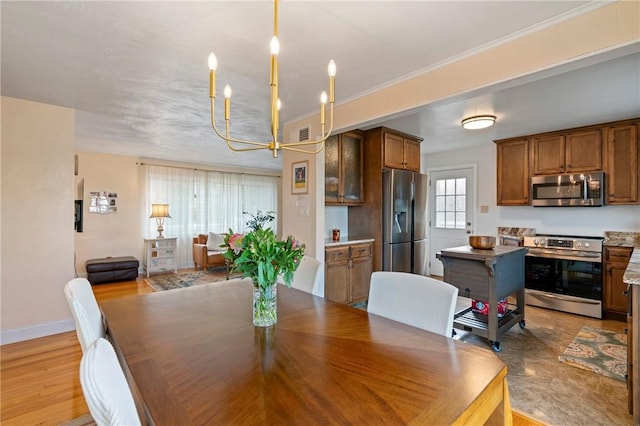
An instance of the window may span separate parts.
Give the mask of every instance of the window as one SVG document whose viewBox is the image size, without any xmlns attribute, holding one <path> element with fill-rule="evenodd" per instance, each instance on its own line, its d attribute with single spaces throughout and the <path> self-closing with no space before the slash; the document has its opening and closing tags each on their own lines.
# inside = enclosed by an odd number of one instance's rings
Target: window
<svg viewBox="0 0 640 426">
<path fill-rule="evenodd" d="M 466 192 L 467 178 L 456 178 L 454 179 L 442 179 L 436 180 L 435 191 L 435 202 L 436 228 L 455 229 L 465 229 L 466 219 Z"/>
<path fill-rule="evenodd" d="M 280 178 L 275 176 L 261 176 L 237 173 L 197 170 L 175 167 L 147 165 L 147 207 L 153 203 L 168 203 L 171 218 L 165 221 L 165 235 L 178 237 L 178 268 L 192 267 L 192 238 L 196 235 L 211 232 L 224 233 L 231 229 L 235 232 L 244 232 L 246 221 L 250 218 L 242 212 L 254 214 L 259 210 L 264 212 L 271 211 L 277 212 L 280 182 Z M 146 235 L 157 235 L 155 222 L 145 218 Z M 268 224 L 277 234 L 277 222 Z"/>
</svg>

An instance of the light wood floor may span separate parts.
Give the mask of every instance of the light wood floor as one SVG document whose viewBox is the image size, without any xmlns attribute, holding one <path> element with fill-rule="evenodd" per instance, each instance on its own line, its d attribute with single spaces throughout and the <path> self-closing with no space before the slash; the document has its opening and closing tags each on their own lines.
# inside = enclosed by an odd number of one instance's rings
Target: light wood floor
<svg viewBox="0 0 640 426">
<path fill-rule="evenodd" d="M 89 413 L 83 397 L 78 376 L 79 365 L 82 354 L 75 332 L 68 332 L 27 341 L 0 346 L 0 364 L 1 368 L 0 385 L 0 423 L 4 426 L 45 425 L 58 425 Z M 149 293 L 154 291 L 139 277 L 137 281 L 132 281 L 94 286 L 93 290 L 99 303 L 103 301 L 130 295 Z M 541 423 L 515 412 L 513 418 L 513 426 L 539 426 Z"/>
</svg>

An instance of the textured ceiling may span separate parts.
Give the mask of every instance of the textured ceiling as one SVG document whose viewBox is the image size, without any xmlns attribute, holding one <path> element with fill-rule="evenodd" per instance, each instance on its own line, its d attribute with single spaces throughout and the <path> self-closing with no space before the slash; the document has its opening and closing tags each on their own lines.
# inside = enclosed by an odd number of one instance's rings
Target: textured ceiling
<svg viewBox="0 0 640 426">
<path fill-rule="evenodd" d="M 207 57 L 213 49 L 218 57 L 218 94 L 226 82 L 232 86 L 232 136 L 269 140 L 268 44 L 273 30 L 273 4 L 268 1 L 150 2 L 105 2 L 99 1 L 23 2 L 1 1 L 1 67 L 2 95 L 69 107 L 76 109 L 76 149 L 187 162 L 279 169 L 282 163 L 265 151 L 238 154 L 230 152 L 210 128 Z M 326 65 L 333 58 L 338 66 L 336 102 L 366 94 L 373 89 L 552 20 L 605 4 L 582 1 L 393 1 L 309 2 L 284 0 L 279 6 L 280 92 L 284 107 L 280 115 L 283 123 L 318 111 L 318 94 L 327 86 Z M 584 107 L 586 102 L 615 98 L 617 110 L 606 109 L 605 117 L 640 113 L 638 79 L 640 69 L 637 45 L 626 50 L 564 71 L 498 86 L 376 123 L 363 123 L 363 127 L 384 124 L 416 134 L 428 141 L 422 151 L 433 152 L 476 144 L 488 139 L 544 130 L 564 113 L 568 123 L 585 124 L 598 109 Z M 498 115 L 502 126 L 472 136 L 461 131 L 458 121 L 469 109 L 488 104 Z M 544 104 L 543 92 L 558 99 L 558 88 L 565 90 L 570 83 L 579 98 Z M 217 104 L 216 119 L 222 123 L 222 104 Z M 603 76 L 612 78 L 604 88 Z M 527 120 L 508 120 L 525 115 Z"/>
</svg>

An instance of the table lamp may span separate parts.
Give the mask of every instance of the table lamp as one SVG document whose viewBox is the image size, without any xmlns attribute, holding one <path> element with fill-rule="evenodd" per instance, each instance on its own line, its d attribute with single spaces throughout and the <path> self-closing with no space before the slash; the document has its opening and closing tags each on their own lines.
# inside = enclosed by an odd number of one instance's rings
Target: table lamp
<svg viewBox="0 0 640 426">
<path fill-rule="evenodd" d="M 158 229 L 158 234 L 157 238 L 165 238 L 162 234 L 163 230 L 164 218 L 172 218 L 169 214 L 169 204 L 152 204 L 152 210 L 151 214 L 149 218 L 155 218 L 158 226 L 157 231 Z"/>
</svg>

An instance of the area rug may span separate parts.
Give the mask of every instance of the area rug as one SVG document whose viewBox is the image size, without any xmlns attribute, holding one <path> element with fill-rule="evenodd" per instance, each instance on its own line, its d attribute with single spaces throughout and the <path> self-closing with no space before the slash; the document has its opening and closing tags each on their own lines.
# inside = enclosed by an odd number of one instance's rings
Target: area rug
<svg viewBox="0 0 640 426">
<path fill-rule="evenodd" d="M 589 327 L 584 325 L 578 334 L 560 357 L 559 361 L 570 365 L 615 379 L 625 381 L 625 377 L 627 370 L 627 338 L 626 334 Z"/>
<path fill-rule="evenodd" d="M 144 279 L 147 283 L 157 291 L 162 291 L 183 288 L 203 284 L 226 280 L 226 267 L 220 268 L 213 268 L 203 271 L 176 273 L 148 277 Z"/>
</svg>

